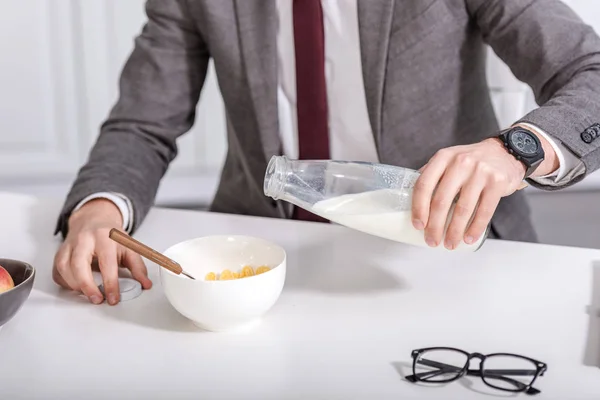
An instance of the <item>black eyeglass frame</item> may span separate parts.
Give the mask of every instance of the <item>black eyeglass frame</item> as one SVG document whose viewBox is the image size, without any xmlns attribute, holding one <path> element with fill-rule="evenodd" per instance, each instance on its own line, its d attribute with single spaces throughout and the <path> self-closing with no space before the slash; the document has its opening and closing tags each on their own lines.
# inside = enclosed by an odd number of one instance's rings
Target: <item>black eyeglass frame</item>
<svg viewBox="0 0 600 400">
<path fill-rule="evenodd" d="M 474 376 L 481 377 L 483 382 L 488 386 L 495 389 L 515 393 L 519 393 L 524 392 L 529 395 L 534 395 L 542 392 L 532 386 L 540 375 L 542 377 L 547 370 L 547 364 L 531 358 L 517 354 L 507 353 L 493 353 L 489 354 L 473 353 L 469 353 L 460 349 L 449 347 L 429 347 L 427 348 L 415 349 L 410 353 L 413 359 L 412 368 L 413 374 L 404 378 L 413 383 L 419 382 L 440 384 L 453 382 L 465 376 Z M 438 368 L 440 373 L 456 372 L 456 376 L 448 379 L 432 381 L 421 378 L 426 375 L 431 375 L 432 371 L 417 373 L 416 369 L 417 365 L 417 361 L 422 354 L 427 352 L 441 350 L 458 352 L 466 356 L 467 360 L 462 368 L 446 364 L 428 360 L 428 362 L 419 364 Z M 512 370 L 508 369 L 496 370 L 485 370 L 485 360 L 494 356 L 508 356 L 518 358 L 529 361 L 536 366 L 536 370 Z M 492 379 L 501 379 L 511 383 L 518 388 L 511 389 L 494 385 L 486 381 L 486 375 L 484 371 L 488 374 L 495 372 L 499 374 Z M 517 375 L 526 376 L 533 375 L 532 381 L 528 384 L 512 379 L 502 374 L 511 375 Z M 476 358 L 480 360 L 480 364 L 478 369 L 469 369 L 470 361 Z"/>
</svg>

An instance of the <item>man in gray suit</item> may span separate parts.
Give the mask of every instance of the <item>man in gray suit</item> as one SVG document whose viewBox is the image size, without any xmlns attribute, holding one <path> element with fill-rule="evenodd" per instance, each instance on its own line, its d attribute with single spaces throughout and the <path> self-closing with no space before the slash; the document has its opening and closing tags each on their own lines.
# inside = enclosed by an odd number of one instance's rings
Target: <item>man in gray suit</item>
<svg viewBox="0 0 600 400">
<path fill-rule="evenodd" d="M 536 241 L 528 206 L 520 189 L 525 182 L 550 191 L 573 185 L 598 168 L 600 161 L 600 38 L 559 0 L 358 0 L 336 1 L 306 0 L 148 0 L 146 7 L 148 20 L 123 71 L 120 83 L 120 95 L 66 200 L 56 228 L 66 237 L 56 256 L 53 277 L 58 284 L 83 293 L 96 305 L 104 300 L 91 277 L 91 262 L 96 256 L 110 305 L 118 303 L 117 265 L 127 267 L 146 289 L 152 286 L 141 258 L 109 241 L 107 232 L 114 227 L 133 233 L 140 226 L 153 202 L 160 180 L 177 152 L 176 139 L 190 129 L 209 63 L 212 58 L 227 113 L 228 149 L 220 184 L 211 207 L 212 211 L 282 218 L 312 219 L 307 215 L 263 196 L 262 183 L 268 158 L 278 153 L 301 159 L 338 159 L 374 161 L 422 170 L 414 195 L 413 214 L 415 228 L 423 229 L 429 245 L 453 248 L 461 241 L 476 241 L 491 220 L 490 236 L 510 240 Z M 526 115 L 501 137 L 489 95 L 485 71 L 486 43 L 508 64 L 517 78 L 531 85 L 540 107 Z M 458 202 L 445 238 L 442 231 L 452 201 L 458 194 Z"/>
</svg>

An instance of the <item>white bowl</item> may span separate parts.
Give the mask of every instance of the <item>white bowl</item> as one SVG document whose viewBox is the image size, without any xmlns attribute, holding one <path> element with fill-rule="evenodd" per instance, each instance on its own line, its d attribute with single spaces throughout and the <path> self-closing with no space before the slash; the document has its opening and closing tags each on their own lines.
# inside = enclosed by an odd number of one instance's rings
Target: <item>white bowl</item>
<svg viewBox="0 0 600 400">
<path fill-rule="evenodd" d="M 160 267 L 160 275 L 163 288 L 168 300 L 177 311 L 189 319 L 200 328 L 211 331 L 226 331 L 253 325 L 273 306 L 279 297 L 284 285 L 286 274 L 286 253 L 280 246 L 259 238 L 244 236 L 207 236 L 181 242 L 167 249 L 164 254 L 180 264 L 182 268 L 197 280 L 192 280 L 182 275 L 177 275 Z M 226 269 L 237 272 L 247 265 L 254 267 L 265 265 L 270 266 L 270 270 L 259 275 L 231 280 L 205 281 L 205 275 L 210 272 L 219 274 Z"/>
</svg>

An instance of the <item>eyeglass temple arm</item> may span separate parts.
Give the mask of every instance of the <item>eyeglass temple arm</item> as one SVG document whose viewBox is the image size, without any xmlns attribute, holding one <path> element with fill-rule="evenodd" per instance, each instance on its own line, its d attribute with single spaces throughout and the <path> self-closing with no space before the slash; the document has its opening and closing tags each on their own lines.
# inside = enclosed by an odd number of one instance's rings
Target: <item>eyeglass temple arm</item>
<svg viewBox="0 0 600 400">
<path fill-rule="evenodd" d="M 446 369 L 436 369 L 438 370 L 434 370 L 407 376 L 406 379 L 412 382 L 416 382 L 418 378 L 419 379 L 428 379 L 450 372 L 457 372 L 455 371 L 450 371 Z"/>
<path fill-rule="evenodd" d="M 528 376 L 535 375 L 537 371 L 533 370 L 522 370 L 500 369 L 496 369 L 490 370 L 486 369 L 485 377 L 502 380 L 512 384 L 520 390 L 528 386 L 523 383 L 503 375 L 503 374 L 517 376 Z M 413 382 L 418 379 L 435 377 L 435 376 L 450 372 L 457 372 L 462 370 L 462 368 L 426 359 L 422 359 L 417 363 L 439 369 L 436 371 L 429 371 L 407 376 L 406 379 Z M 470 369 L 465 373 L 469 376 L 482 376 L 481 370 Z M 539 389 L 531 388 L 527 391 L 532 394 L 539 393 Z"/>
</svg>

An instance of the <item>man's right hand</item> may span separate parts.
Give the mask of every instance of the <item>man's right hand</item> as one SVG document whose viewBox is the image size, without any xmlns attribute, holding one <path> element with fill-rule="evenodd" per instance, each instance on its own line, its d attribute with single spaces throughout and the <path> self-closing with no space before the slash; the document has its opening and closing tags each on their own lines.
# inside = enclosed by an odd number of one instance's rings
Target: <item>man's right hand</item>
<svg viewBox="0 0 600 400">
<path fill-rule="evenodd" d="M 122 217 L 120 211 L 111 201 L 103 199 L 94 199 L 83 206 L 70 216 L 68 234 L 56 254 L 53 267 L 53 280 L 62 287 L 83 293 L 94 304 L 102 303 L 103 297 L 94 280 L 92 272 L 92 263 L 97 262 L 102 278 L 108 303 L 114 305 L 119 302 L 118 267 L 122 266 L 130 270 L 133 278 L 140 282 L 144 289 L 150 289 L 152 284 L 147 275 L 147 270 L 140 256 L 118 244 L 109 238 L 109 233 L 112 228 L 121 229 L 122 225 Z"/>
</svg>

